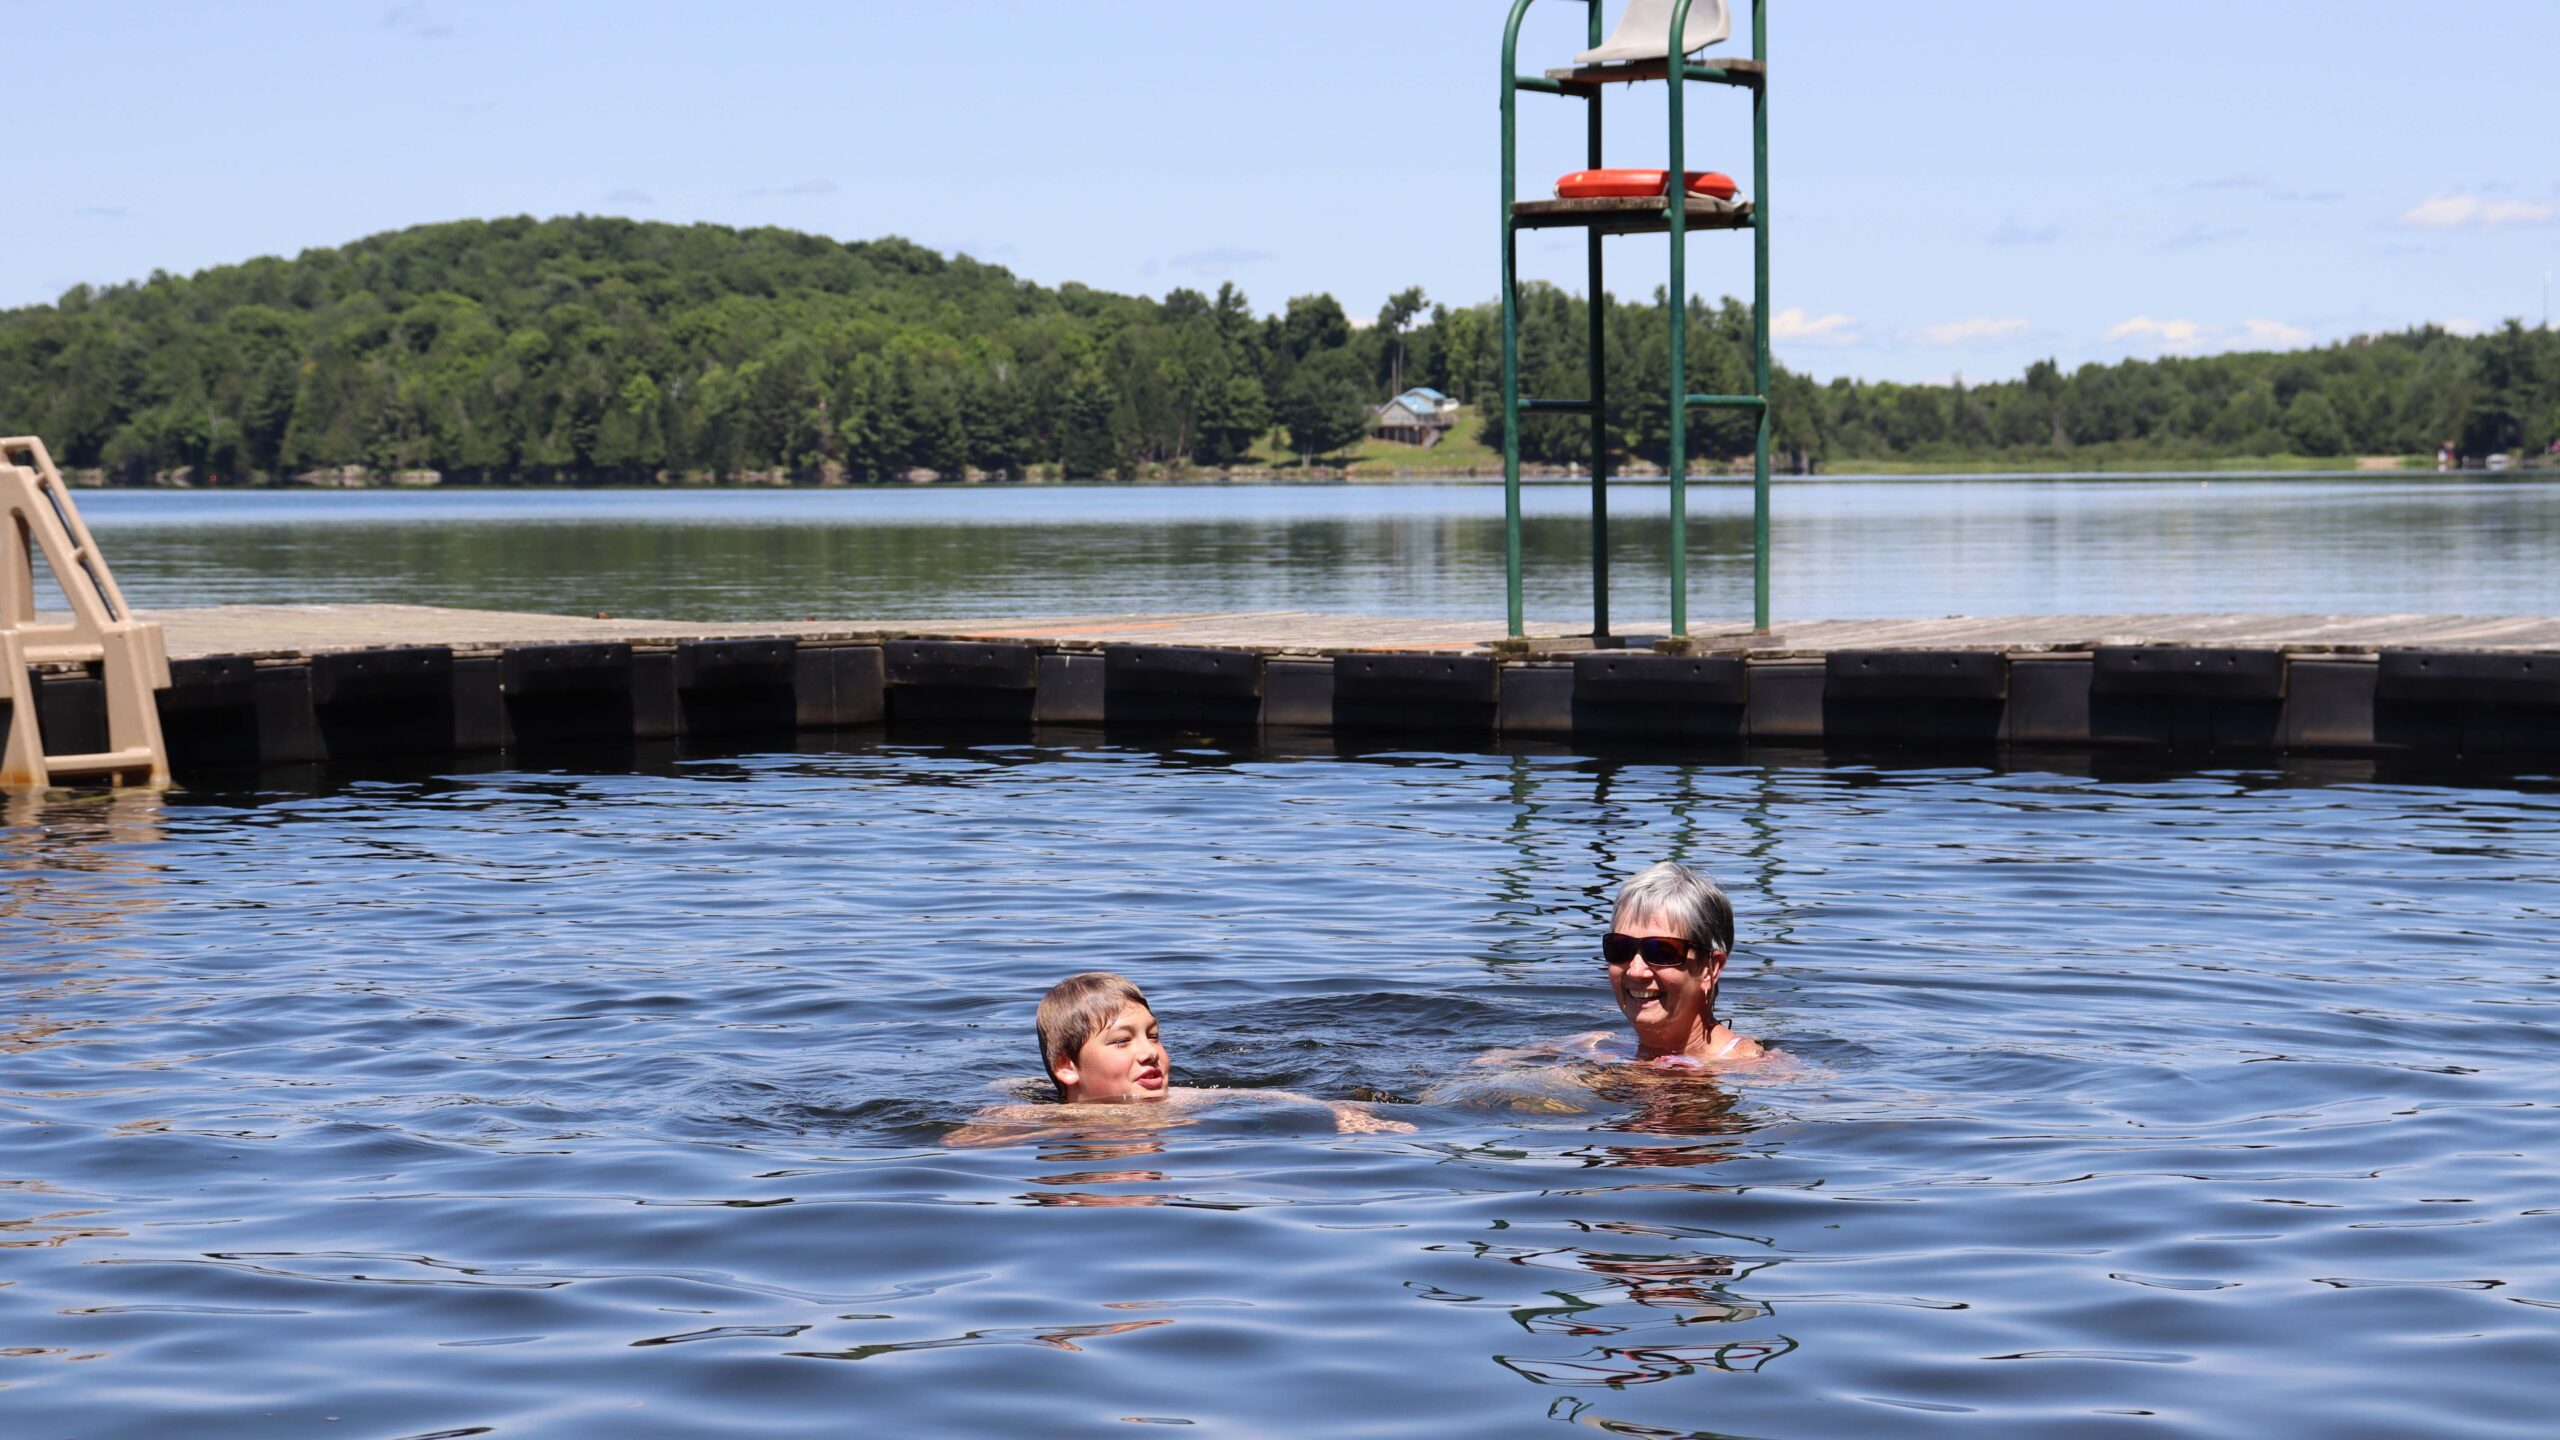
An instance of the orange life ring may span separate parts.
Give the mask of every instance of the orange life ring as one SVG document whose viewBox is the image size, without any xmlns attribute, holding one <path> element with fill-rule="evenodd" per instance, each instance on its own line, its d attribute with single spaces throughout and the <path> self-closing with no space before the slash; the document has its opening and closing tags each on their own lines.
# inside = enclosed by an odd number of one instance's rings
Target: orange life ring
<svg viewBox="0 0 2560 1440">
<path fill-rule="evenodd" d="M 1555 189 L 1559 198 L 1570 199 L 1659 196 L 1667 192 L 1668 171 L 1661 169 L 1632 169 L 1611 168 L 1576 171 L 1561 177 Z M 1688 193 L 1731 201 L 1738 191 L 1734 181 L 1722 172 L 1690 172 L 1685 175 Z"/>
</svg>

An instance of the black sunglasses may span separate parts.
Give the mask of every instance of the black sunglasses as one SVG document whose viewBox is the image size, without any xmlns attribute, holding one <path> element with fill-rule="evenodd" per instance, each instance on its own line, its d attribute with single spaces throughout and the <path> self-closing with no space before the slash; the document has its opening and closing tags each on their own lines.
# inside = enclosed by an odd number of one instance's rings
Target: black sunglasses
<svg viewBox="0 0 2560 1440">
<path fill-rule="evenodd" d="M 1666 937 L 1638 937 L 1612 931 L 1603 935 L 1600 946 L 1604 963 L 1611 968 L 1623 967 L 1639 955 L 1653 968 L 1680 966 L 1689 963 L 1693 947 L 1682 941 Z"/>
</svg>

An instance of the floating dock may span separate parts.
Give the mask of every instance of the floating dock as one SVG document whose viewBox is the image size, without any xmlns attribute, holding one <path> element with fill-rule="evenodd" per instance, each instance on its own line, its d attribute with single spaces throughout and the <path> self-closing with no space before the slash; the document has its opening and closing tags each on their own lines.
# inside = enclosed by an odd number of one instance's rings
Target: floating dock
<svg viewBox="0 0 2560 1440">
<path fill-rule="evenodd" d="M 1497 625 L 1277 612 L 1083 616 L 918 623 L 715 624 L 362 605 L 217 607 L 145 613 L 165 627 L 173 684 L 156 698 L 177 779 L 229 769 L 401 756 L 583 752 L 633 742 L 890 726 L 912 735 L 1045 725 L 1099 726 L 1134 734 L 1250 737 L 1263 731 L 1466 740 L 1635 741 L 1705 749 L 1747 743 L 1947 751 L 2060 749 L 2455 757 L 2560 753 L 2560 619 L 2399 616 L 2072 616 L 1800 623 L 1771 634 L 1704 633 L 1655 649 L 1600 649 L 1556 631 L 1513 640 Z M 103 740 L 107 697 L 94 665 L 52 664 L 34 676 L 44 731 L 63 747 Z"/>
</svg>

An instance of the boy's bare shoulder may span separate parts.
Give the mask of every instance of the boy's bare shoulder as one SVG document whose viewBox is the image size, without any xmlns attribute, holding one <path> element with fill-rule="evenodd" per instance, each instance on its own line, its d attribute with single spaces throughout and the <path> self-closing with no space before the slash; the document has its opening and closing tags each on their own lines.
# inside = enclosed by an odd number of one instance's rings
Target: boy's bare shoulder
<svg viewBox="0 0 2560 1440">
<path fill-rule="evenodd" d="M 981 1107 L 969 1120 L 946 1134 L 944 1143 L 957 1147 L 982 1147 L 1028 1143 L 1090 1133 L 1102 1127 L 1118 1131 L 1158 1129 L 1187 1122 L 1200 1105 L 1230 1092 L 1169 1086 L 1162 1099 L 1141 1102 L 1113 1101 L 1076 1103 L 1015 1098 Z M 1020 1087 L 1006 1081 L 997 1087 L 999 1092 L 1020 1095 Z"/>
<path fill-rule="evenodd" d="M 1062 1107 L 1021 1102 L 1008 1102 L 982 1108 L 965 1123 L 945 1134 L 944 1144 L 972 1148 L 1018 1143 L 1040 1138 L 1054 1129 Z"/>
<path fill-rule="evenodd" d="M 1158 1101 L 1072 1104 L 1013 1101 L 986 1106 L 946 1135 L 944 1143 L 957 1147 L 983 1147 L 1037 1142 L 1107 1128 L 1120 1131 L 1157 1129 L 1191 1123 L 1204 1107 L 1229 1105 L 1320 1106 L 1332 1114 L 1338 1133 L 1414 1133 L 1415 1125 L 1377 1115 L 1373 1107 L 1355 1102 L 1323 1100 L 1289 1091 L 1173 1086 Z"/>
</svg>

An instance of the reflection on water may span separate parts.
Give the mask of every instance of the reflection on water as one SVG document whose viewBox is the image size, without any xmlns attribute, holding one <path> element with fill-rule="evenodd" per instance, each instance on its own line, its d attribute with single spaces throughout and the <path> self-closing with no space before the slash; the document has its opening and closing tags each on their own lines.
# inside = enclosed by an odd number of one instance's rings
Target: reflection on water
<svg viewBox="0 0 2560 1440">
<path fill-rule="evenodd" d="M 1455 618 L 1499 617 L 1504 611 L 1502 494 L 1499 485 L 1054 487 L 768 492 L 92 493 L 81 502 L 126 591 L 139 606 L 379 601 L 691 619 L 933 618 L 1038 614 L 1288 609 Z M 1780 618 L 2142 612 L 2560 614 L 2560 572 L 2547 562 L 2560 530 L 2560 482 L 2473 479 L 2212 480 L 1782 482 L 1775 504 L 1773 595 Z M 1525 493 L 1526 604 L 1532 616 L 1577 620 L 1590 615 L 1587 491 L 1538 485 Z M 1750 613 L 1752 536 L 1748 485 L 1692 486 L 1689 573 L 1694 614 L 1730 618 Z M 1639 483 L 1613 497 L 1613 614 L 1634 625 L 1668 614 L 1666 490 Z"/>
<path fill-rule="evenodd" d="M 25 996 L 27 1009 L 0 1002 L 0 1055 L 63 1043 L 104 1021 L 61 1017 L 128 982 L 128 947 L 143 944 L 156 903 L 156 878 L 150 843 L 161 838 L 164 798 L 155 791 L 115 791 L 57 796 L 0 795 L 0 939 L 43 935 L 47 943 L 41 956 L 15 947 L 0 951 L 8 966 L 9 996 Z M 0 1245 L 55 1243 L 97 1231 L 52 1225 L 55 1216 L 0 1222 Z M 147 1128 L 156 1122 L 145 1119 L 124 1121 L 126 1127 Z"/>
<path fill-rule="evenodd" d="M 1020 1197 L 1024 1202 L 1043 1206 L 1144 1207 L 1186 1202 L 1188 1197 L 1165 1190 L 1134 1191 L 1093 1189 L 1087 1187 L 1139 1185 L 1163 1186 L 1172 1182 L 1167 1171 L 1149 1168 L 1113 1168 L 1034 1176 L 1031 1182 L 1041 1187 Z M 1156 1140 L 1131 1140 L 1119 1142 L 1050 1143 L 1040 1148 L 1039 1159 L 1045 1165 L 1123 1164 L 1165 1154 L 1165 1146 Z"/>
<path fill-rule="evenodd" d="M 1495 1363 L 1536 1384 L 1621 1388 L 1688 1376 L 1699 1370 L 1752 1371 L 1796 1347 L 1785 1335 L 1739 1336 L 1704 1328 L 1765 1321 L 1772 1309 L 1748 1295 L 1750 1275 L 1775 1263 L 1770 1257 L 1747 1261 L 1695 1243 L 1722 1239 L 1711 1231 L 1619 1220 L 1565 1222 L 1583 1243 L 1535 1246 L 1475 1240 L 1451 1249 L 1473 1260 L 1559 1273 L 1535 1279 L 1543 1303 L 1509 1304 L 1431 1287 L 1416 1287 L 1425 1298 L 1446 1304 L 1499 1306 L 1528 1334 L 1591 1340 L 1585 1349 L 1496 1353 Z M 1593 1143 L 1564 1152 L 1587 1166 L 1617 1169 L 1688 1168 L 1734 1159 L 1742 1149 L 1710 1137 L 1740 1137 L 1756 1127 L 1747 1113 L 1737 1112 L 1737 1092 L 1711 1078 L 1616 1063 L 1568 1072 L 1594 1099 L 1593 1131 L 1687 1138 L 1685 1143 Z M 1575 1419 L 1589 1407 L 1575 1404 Z"/>
<path fill-rule="evenodd" d="M 1647 1135 L 1694 1137 L 1744 1134 L 1751 1127 L 1745 1118 L 1734 1113 L 1735 1095 L 1714 1081 L 1640 1066 L 1620 1064 L 1600 1068 L 1593 1076 L 1592 1089 L 1616 1113 L 1600 1128 Z M 1726 1155 L 1724 1148 L 1694 1145 L 1667 1147 L 1611 1147 L 1614 1163 L 1633 1165 L 1667 1165 L 1709 1163 Z M 1754 1067 L 1743 1067 L 1737 1072 L 1746 1079 L 1761 1072 Z M 1675 1154 L 1684 1158 L 1660 1158 Z"/>
<path fill-rule="evenodd" d="M 2560 1325 L 2552 1220 L 2560 801 L 2548 779 L 2435 787 L 2254 772 L 2085 774 L 1420 752 L 1342 759 L 1058 744 L 830 749 L 679 756 L 635 774 L 383 774 L 308 791 L 122 797 L 15 812 L 0 859 L 0 1379 L 10 1435 L 842 1434 L 1086 1432 L 1165 1422 L 1221 1433 L 1524 1433 L 1563 1423 L 1620 1435 L 1974 1433 L 2535 1434 Z M 1488 1054 L 1548 1046 L 1614 1017 L 1590 949 L 1618 878 L 1673 851 L 1721 875 L 1741 921 L 1724 1003 L 1784 1059 L 1709 1076 Z M 1131 974 L 1156 1001 L 1183 1083 L 1384 1099 L 1413 1134 L 1340 1134 L 1319 1106 L 1221 1102 L 1158 1122 L 1078 1111 L 1010 1145 L 951 1139 L 1032 1073 L 1031 1005 L 1058 975 L 1101 966 Z"/>
<path fill-rule="evenodd" d="M 1083 1348 L 1076 1344 L 1172 1324 L 1167 1318 L 1113 1323 L 1036 1328 L 1032 1327 L 970 1331 L 960 1336 L 854 1346 L 840 1351 L 787 1351 L 792 1358 L 856 1360 L 965 1346 L 1037 1345 L 1077 1353 Z"/>
<path fill-rule="evenodd" d="M 0 921 L 19 921 L 51 931 L 109 931 L 135 924 L 152 891 L 147 879 L 155 867 L 149 845 L 162 837 L 165 799 L 158 791 L 118 790 L 40 795 L 0 794 L 0 881 Z"/>
</svg>

